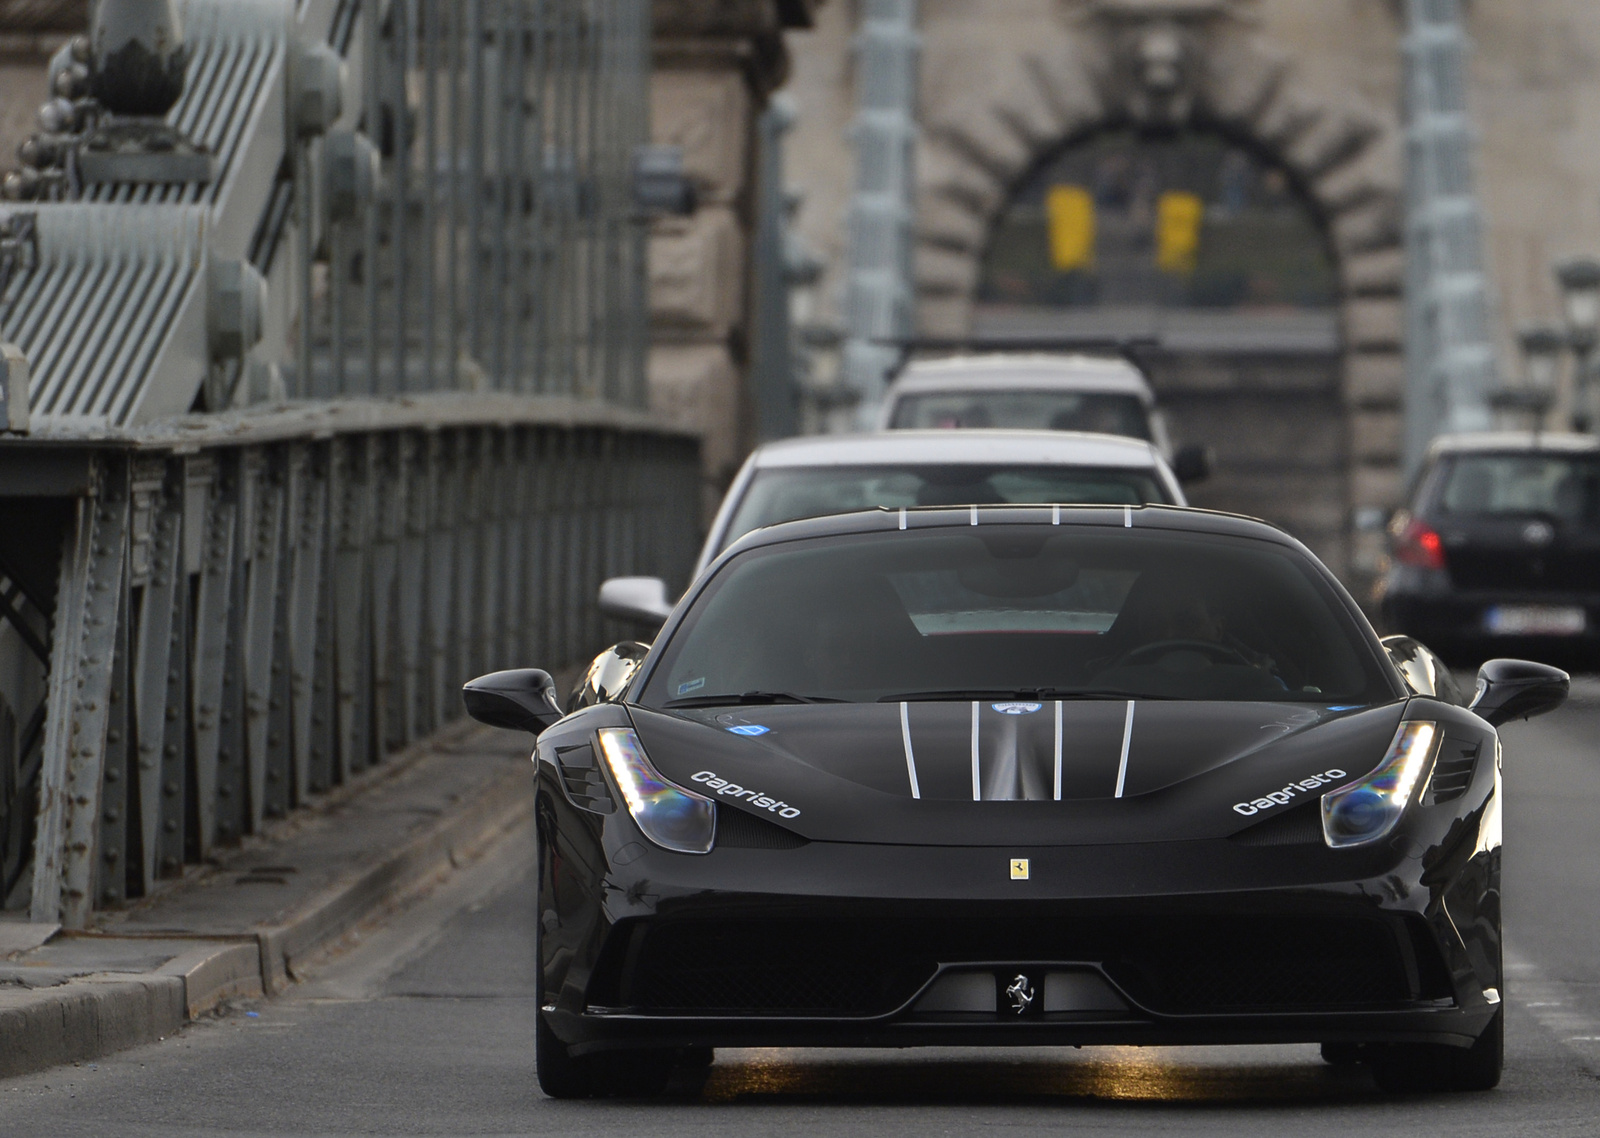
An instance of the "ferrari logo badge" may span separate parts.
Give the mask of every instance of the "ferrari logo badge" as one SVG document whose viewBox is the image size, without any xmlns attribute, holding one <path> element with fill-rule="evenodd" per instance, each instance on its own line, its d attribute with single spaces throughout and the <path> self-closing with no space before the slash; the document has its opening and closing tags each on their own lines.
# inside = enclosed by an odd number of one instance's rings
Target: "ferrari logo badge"
<svg viewBox="0 0 1600 1138">
<path fill-rule="evenodd" d="M 1030 863 L 1028 859 L 1010 859 L 1010 876 L 1012 880 L 1028 880 L 1030 876 Z"/>
<path fill-rule="evenodd" d="M 1021 1015 L 1028 1010 L 1035 1000 L 1035 991 L 1027 975 L 1018 974 L 1006 989 L 1006 996 L 1010 1000 L 1012 1009 L 1016 1014 Z"/>
</svg>

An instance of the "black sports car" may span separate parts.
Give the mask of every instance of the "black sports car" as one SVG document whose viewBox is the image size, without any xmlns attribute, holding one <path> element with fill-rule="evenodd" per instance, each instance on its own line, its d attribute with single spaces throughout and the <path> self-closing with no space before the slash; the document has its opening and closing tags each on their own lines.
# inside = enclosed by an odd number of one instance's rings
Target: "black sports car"
<svg viewBox="0 0 1600 1138">
<path fill-rule="evenodd" d="M 1380 642 L 1338 581 L 1300 544 L 1259 521 L 1177 508 L 978 507 L 875 512 L 789 523 L 746 535 L 700 577 L 650 647 L 623 644 L 599 657 L 564 712 L 545 672 L 500 672 L 466 686 L 471 714 L 491 724 L 537 731 L 540 962 L 537 1077 L 552 1096 L 654 1091 L 722 1046 L 784 1045 L 1321 1043 L 1330 1061 L 1367 1061 L 1387 1088 L 1488 1088 L 1501 1065 L 1500 750 L 1494 724 L 1556 708 L 1567 695 L 1566 674 L 1537 664 L 1495 660 L 1483 668 L 1472 709 L 1462 707 L 1444 667 L 1415 641 Z"/>
<path fill-rule="evenodd" d="M 1526 652 L 1589 669 L 1600 662 L 1600 441 L 1588 435 L 1490 433 L 1436 438 L 1425 458 L 1409 506 L 1392 518 L 1390 561 L 1381 589 L 1382 616 L 1392 630 L 1421 638 L 1445 657 L 1478 660 L 1494 654 Z"/>
</svg>

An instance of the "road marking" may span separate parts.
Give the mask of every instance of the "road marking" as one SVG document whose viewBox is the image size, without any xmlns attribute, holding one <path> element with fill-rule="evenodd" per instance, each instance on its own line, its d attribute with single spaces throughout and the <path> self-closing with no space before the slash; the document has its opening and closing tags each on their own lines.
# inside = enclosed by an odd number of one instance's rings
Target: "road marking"
<svg viewBox="0 0 1600 1138">
<path fill-rule="evenodd" d="M 1547 977 L 1539 967 L 1520 953 L 1507 948 L 1505 952 L 1505 968 L 1509 989 L 1515 1002 L 1530 1011 L 1538 1023 L 1564 1044 L 1594 1075 L 1600 1073 L 1600 1030 L 1600 1021 L 1581 1009 L 1578 1002 L 1565 984 Z"/>
</svg>

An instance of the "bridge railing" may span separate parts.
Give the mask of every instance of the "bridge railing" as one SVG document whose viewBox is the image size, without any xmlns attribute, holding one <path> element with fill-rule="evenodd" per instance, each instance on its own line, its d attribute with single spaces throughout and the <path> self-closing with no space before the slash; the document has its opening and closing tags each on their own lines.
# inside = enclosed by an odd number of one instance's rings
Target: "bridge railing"
<svg viewBox="0 0 1600 1138">
<path fill-rule="evenodd" d="M 98 908 L 135 898 L 457 715 L 462 679 L 503 665 L 572 663 L 607 640 L 591 599 L 602 576 L 636 572 L 681 579 L 694 557 L 698 446 L 647 418 L 643 372 L 647 330 L 640 172 L 663 164 L 646 151 L 649 12 L 647 0 L 178 0 L 187 84 L 159 123 L 130 116 L 104 84 L 91 40 L 65 51 L 53 66 L 54 101 L 0 217 L 0 336 L 27 359 L 30 435 L 0 437 L 0 902 L 78 927 Z"/>
</svg>

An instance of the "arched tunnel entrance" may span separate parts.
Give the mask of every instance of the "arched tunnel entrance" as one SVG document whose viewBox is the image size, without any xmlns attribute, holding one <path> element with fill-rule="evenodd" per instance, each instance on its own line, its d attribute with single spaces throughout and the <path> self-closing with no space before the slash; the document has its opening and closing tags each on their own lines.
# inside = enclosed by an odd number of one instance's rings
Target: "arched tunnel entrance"
<svg viewBox="0 0 1600 1138">
<path fill-rule="evenodd" d="M 1348 565 L 1349 453 L 1342 385 L 1344 372 L 1339 269 L 1323 219 L 1291 171 L 1246 144 L 1205 128 L 1155 133 L 1115 129 L 1076 139 L 1050 152 L 1016 181 L 991 227 L 974 295 L 973 330 L 980 339 L 1154 338 L 1160 346 L 1141 354 L 1178 441 L 1209 444 L 1217 459 L 1213 479 L 1190 490 L 1195 505 L 1261 516 L 1295 533 L 1341 574 Z"/>
</svg>

